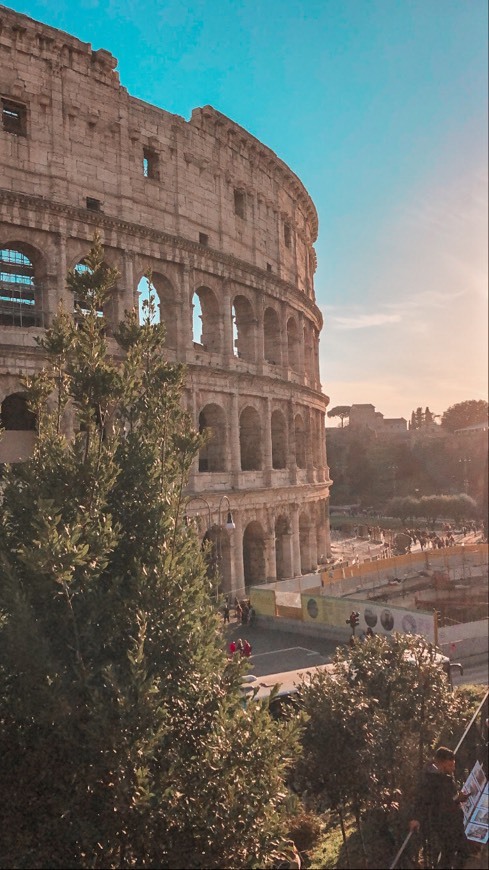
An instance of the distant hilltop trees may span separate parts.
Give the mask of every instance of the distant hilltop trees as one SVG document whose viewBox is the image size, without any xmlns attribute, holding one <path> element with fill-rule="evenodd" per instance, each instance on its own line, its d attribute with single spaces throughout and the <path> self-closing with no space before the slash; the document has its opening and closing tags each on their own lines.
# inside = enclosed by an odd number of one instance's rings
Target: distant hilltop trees
<svg viewBox="0 0 489 870">
<path fill-rule="evenodd" d="M 437 418 L 441 415 L 434 415 L 427 406 L 424 411 L 419 406 L 416 411 L 412 410 L 409 426 L 409 430 L 418 430 L 433 425 L 435 422 L 435 418 Z"/>
</svg>

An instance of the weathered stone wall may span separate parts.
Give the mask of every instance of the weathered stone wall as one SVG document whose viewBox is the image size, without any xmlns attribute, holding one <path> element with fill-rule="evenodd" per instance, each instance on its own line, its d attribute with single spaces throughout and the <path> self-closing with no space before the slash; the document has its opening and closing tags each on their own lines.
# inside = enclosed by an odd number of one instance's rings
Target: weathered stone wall
<svg viewBox="0 0 489 870">
<path fill-rule="evenodd" d="M 194 461 L 188 495 L 199 494 L 188 510 L 200 514 L 203 524 L 222 525 L 222 515 L 231 506 L 237 529 L 219 541 L 225 589 L 235 591 L 252 582 L 308 571 L 330 547 L 326 505 L 330 485 L 324 442 L 324 416 L 328 399 L 321 393 L 318 354 L 322 317 L 313 297 L 317 211 L 300 181 L 272 151 L 210 106 L 193 110 L 190 122 L 131 97 L 120 84 L 113 55 L 0 6 L 0 47 L 2 118 L 0 126 L 0 243 L 3 281 L 0 302 L 0 401 L 21 391 L 21 377 L 42 365 L 34 339 L 50 321 L 60 301 L 71 311 L 74 303 L 65 283 L 66 272 L 84 259 L 96 229 L 101 233 L 108 263 L 117 267 L 120 278 L 105 312 L 110 330 L 128 308 L 137 305 L 141 278 L 151 269 L 167 334 L 167 357 L 187 363 L 188 376 L 185 400 L 197 426 L 213 429 L 213 443 Z M 195 304 L 201 307 L 201 335 L 194 335 Z M 0 446 L 0 461 L 11 458 Z"/>
</svg>

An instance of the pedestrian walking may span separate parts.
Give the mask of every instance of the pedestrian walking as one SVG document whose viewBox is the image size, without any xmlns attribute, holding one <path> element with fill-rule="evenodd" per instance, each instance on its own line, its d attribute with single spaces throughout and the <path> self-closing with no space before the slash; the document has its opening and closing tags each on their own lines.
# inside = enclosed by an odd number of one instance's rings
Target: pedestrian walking
<svg viewBox="0 0 489 870">
<path fill-rule="evenodd" d="M 441 870 L 461 870 L 470 852 L 464 829 L 464 817 L 462 805 L 470 795 L 459 790 L 454 778 L 455 762 L 455 753 L 447 747 L 441 746 L 436 750 L 433 761 L 423 769 L 415 800 L 413 816 L 409 824 L 410 831 L 421 831 L 426 842 L 428 853 L 434 861 L 428 865 Z"/>
<path fill-rule="evenodd" d="M 223 622 L 225 623 L 229 623 L 230 621 L 230 610 L 228 602 L 226 601 L 223 608 Z"/>
</svg>

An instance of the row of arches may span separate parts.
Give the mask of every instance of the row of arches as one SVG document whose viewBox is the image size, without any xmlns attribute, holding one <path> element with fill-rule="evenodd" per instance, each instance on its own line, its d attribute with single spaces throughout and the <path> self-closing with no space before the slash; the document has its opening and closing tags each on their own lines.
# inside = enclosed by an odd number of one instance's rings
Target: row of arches
<svg viewBox="0 0 489 870">
<path fill-rule="evenodd" d="M 308 458 L 317 468 L 325 464 L 322 446 L 324 439 L 324 420 L 321 427 L 322 416 L 319 411 L 309 411 L 307 421 L 304 413 L 296 412 L 290 422 L 282 410 L 275 408 L 268 417 L 249 404 L 240 411 L 237 422 L 230 419 L 221 405 L 212 402 L 205 405 L 199 413 L 198 422 L 199 432 L 207 434 L 207 443 L 199 450 L 198 465 L 199 472 L 224 472 L 232 469 L 232 444 L 234 429 L 239 448 L 239 466 L 241 471 L 259 471 L 266 467 L 277 470 L 288 468 L 294 464 L 301 469 L 306 469 Z"/>
<path fill-rule="evenodd" d="M 321 501 L 299 513 L 293 522 L 287 510 L 278 515 L 271 524 L 258 518 L 247 519 L 245 512 L 241 517 L 235 510 L 234 515 L 237 526 L 236 530 L 229 533 L 215 526 L 205 532 L 202 541 L 211 541 L 212 565 L 218 567 L 221 580 L 221 591 L 225 593 L 236 590 L 237 585 L 232 579 L 238 574 L 237 567 L 242 564 L 242 583 L 239 588 L 279 581 L 315 571 L 320 561 L 324 560 L 327 547 L 327 536 L 324 522 L 319 519 Z"/>
<path fill-rule="evenodd" d="M 139 305 L 140 320 L 147 315 L 148 294 L 154 293 L 156 303 L 152 318 L 154 322 L 164 321 L 166 329 L 166 347 L 176 351 L 191 346 L 205 353 L 226 354 L 253 363 L 264 361 L 271 365 L 287 368 L 298 374 L 305 373 L 311 381 L 319 381 L 319 367 L 318 352 L 319 332 L 316 326 L 309 318 L 293 309 L 283 301 L 271 300 L 263 306 L 244 292 L 230 292 L 224 299 L 218 291 L 207 286 L 200 286 L 191 291 L 186 306 L 173 276 L 173 281 L 164 274 L 153 272 L 150 285 L 148 278 L 141 278 L 126 307 L 135 303 Z M 56 303 L 53 299 L 46 305 L 46 265 L 41 254 L 28 245 L 14 243 L 0 247 L 0 325 L 21 327 L 46 326 L 48 308 L 55 311 Z M 100 312 L 106 317 L 109 332 L 121 314 L 117 302 L 121 290 L 115 290 L 114 301 L 106 304 Z M 74 267 L 80 274 L 88 269 L 82 257 Z M 83 313 L 83 307 L 76 297 L 73 301 L 73 311 L 78 314 Z"/>
</svg>

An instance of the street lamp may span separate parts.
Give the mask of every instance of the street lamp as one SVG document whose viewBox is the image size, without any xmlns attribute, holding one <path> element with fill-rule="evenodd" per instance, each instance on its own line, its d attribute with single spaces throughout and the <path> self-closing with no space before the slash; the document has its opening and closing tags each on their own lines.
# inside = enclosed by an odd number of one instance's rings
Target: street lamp
<svg viewBox="0 0 489 870">
<path fill-rule="evenodd" d="M 212 547 L 214 566 L 213 572 L 216 577 L 216 602 L 218 597 L 218 588 L 219 582 L 217 578 L 221 574 L 222 556 L 222 542 L 221 538 L 222 528 L 231 531 L 236 528 L 232 514 L 229 499 L 226 495 L 222 496 L 217 506 L 218 516 L 217 533 L 211 534 L 211 530 L 215 528 L 212 518 L 212 509 L 210 504 L 204 496 L 197 495 L 188 497 L 185 503 L 185 511 L 192 502 L 201 502 L 206 506 L 207 512 L 207 527 L 205 535 L 205 539 L 211 543 Z M 223 515 L 222 510 L 224 501 L 227 503 L 227 516 L 225 524 L 222 520 Z M 185 513 L 185 520 L 188 525 L 189 519 Z M 217 556 L 217 566 L 215 560 Z"/>
</svg>

